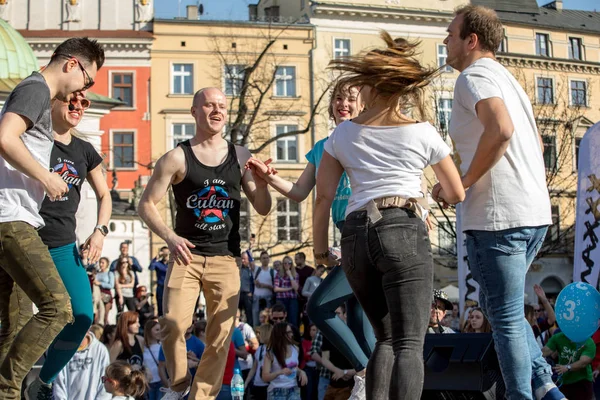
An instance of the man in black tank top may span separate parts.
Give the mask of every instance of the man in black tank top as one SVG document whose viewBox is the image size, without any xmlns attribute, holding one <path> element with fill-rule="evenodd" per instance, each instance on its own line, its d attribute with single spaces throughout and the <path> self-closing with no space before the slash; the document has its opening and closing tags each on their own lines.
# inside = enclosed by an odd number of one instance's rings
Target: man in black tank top
<svg viewBox="0 0 600 400">
<path fill-rule="evenodd" d="M 163 347 L 171 386 L 163 400 L 180 399 L 184 397 L 190 385 L 191 378 L 188 374 L 185 339 L 184 335 L 191 322 L 199 291 L 203 289 L 207 307 L 206 348 L 191 387 L 189 399 L 214 399 L 219 392 L 225 367 L 238 301 L 240 286 L 239 270 L 235 258 L 240 256 L 239 214 L 242 189 L 250 202 L 259 214 L 267 215 L 271 207 L 271 198 L 265 181 L 252 175 L 244 166 L 251 155 L 246 148 L 234 145 L 223 139 L 221 133 L 227 117 L 227 99 L 220 89 L 206 87 L 195 94 L 191 110 L 196 122 L 196 135 L 160 158 L 140 202 L 139 213 L 150 229 L 165 241 L 172 254 L 166 279 L 163 303 L 164 315 L 160 320 L 163 336 Z M 170 185 L 173 189 L 177 211 L 174 231 L 164 223 L 156 205 L 165 196 Z"/>
</svg>

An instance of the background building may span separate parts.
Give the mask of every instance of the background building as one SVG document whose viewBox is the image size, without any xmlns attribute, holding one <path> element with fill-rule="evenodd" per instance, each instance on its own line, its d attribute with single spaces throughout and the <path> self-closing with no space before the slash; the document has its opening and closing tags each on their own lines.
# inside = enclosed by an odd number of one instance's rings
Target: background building
<svg viewBox="0 0 600 400">
<path fill-rule="evenodd" d="M 195 136 L 195 125 L 190 110 L 194 93 L 202 87 L 216 87 L 222 89 L 228 98 L 228 118 L 224 136 L 238 144 L 244 145 L 260 159 L 272 158 L 282 177 L 296 180 L 305 165 L 304 155 L 313 145 L 310 131 L 311 105 L 311 88 L 309 55 L 314 45 L 313 27 L 307 24 L 287 24 L 258 22 L 198 21 L 195 7 L 189 6 L 186 19 L 154 20 L 155 39 L 152 49 L 152 75 L 165 78 L 152 80 L 152 126 L 153 158 L 156 159 L 182 141 Z M 306 203 L 298 204 L 273 192 L 274 202 L 273 212 L 265 218 L 257 215 L 245 199 L 242 204 L 242 238 L 245 243 L 255 234 L 254 249 L 267 249 L 271 253 L 289 252 L 311 245 L 311 209 Z M 166 220 L 170 221 L 173 213 L 167 200 L 160 207 Z M 157 239 L 152 241 L 154 248 L 162 243 Z M 310 247 L 306 253 L 313 254 Z"/>
</svg>

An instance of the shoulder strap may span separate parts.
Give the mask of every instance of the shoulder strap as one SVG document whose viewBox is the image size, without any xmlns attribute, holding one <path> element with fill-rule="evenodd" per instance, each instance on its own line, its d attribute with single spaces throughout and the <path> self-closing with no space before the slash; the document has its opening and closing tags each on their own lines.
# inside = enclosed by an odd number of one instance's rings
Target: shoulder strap
<svg viewBox="0 0 600 400">
<path fill-rule="evenodd" d="M 151 346 L 148 346 L 149 354 L 150 352 L 151 356 L 155 363 L 158 368 L 159 364 L 157 360 L 152 351 L 152 350 Z"/>
<path fill-rule="evenodd" d="M 272 286 L 275 287 L 274 278 L 275 280 L 275 271 L 272 269 L 270 269 L 271 280 L 272 282 Z"/>
<path fill-rule="evenodd" d="M 254 279 L 257 279 L 260 274 L 260 273 L 262 269 L 263 268 L 259 267 L 256 272 L 255 275 Z"/>
</svg>

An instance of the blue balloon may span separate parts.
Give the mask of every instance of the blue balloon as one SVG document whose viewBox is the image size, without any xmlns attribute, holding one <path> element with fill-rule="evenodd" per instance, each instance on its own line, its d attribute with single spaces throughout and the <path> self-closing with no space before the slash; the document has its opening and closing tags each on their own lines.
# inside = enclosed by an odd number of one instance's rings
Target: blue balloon
<svg viewBox="0 0 600 400">
<path fill-rule="evenodd" d="M 582 343 L 592 336 L 598 330 L 600 315 L 600 294 L 592 285 L 582 282 L 576 282 L 568 285 L 561 291 L 556 301 L 555 311 L 558 324 L 561 331 L 574 343 Z"/>
</svg>

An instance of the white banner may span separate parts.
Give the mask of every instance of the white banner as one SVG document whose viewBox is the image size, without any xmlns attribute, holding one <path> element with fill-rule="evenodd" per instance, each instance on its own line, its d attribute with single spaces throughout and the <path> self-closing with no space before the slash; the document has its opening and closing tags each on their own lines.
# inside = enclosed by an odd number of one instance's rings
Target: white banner
<svg viewBox="0 0 600 400">
<path fill-rule="evenodd" d="M 600 267 L 600 248 L 598 244 L 600 232 L 600 121 L 590 128 L 585 134 L 580 143 L 579 150 L 577 198 L 574 258 L 573 282 L 584 281 L 597 288 Z"/>
<path fill-rule="evenodd" d="M 473 278 L 468 261 L 466 245 L 466 237 L 463 232 L 462 225 L 462 204 L 458 204 L 456 207 L 456 221 L 457 251 L 458 273 L 459 295 L 459 308 L 461 317 L 461 321 L 463 321 L 465 316 L 465 304 L 467 300 L 473 300 L 479 303 L 479 285 Z"/>
</svg>

